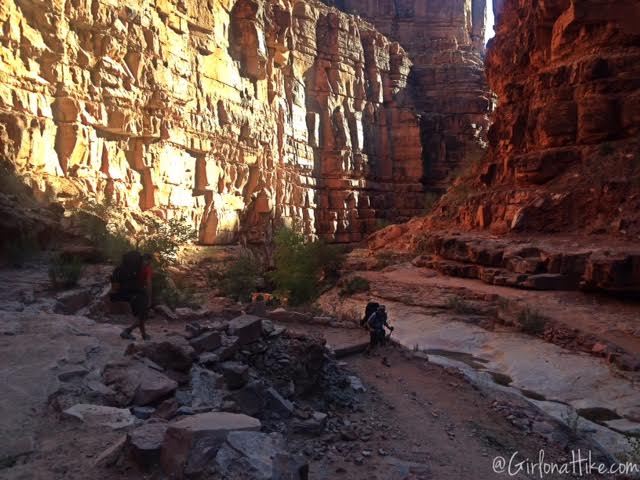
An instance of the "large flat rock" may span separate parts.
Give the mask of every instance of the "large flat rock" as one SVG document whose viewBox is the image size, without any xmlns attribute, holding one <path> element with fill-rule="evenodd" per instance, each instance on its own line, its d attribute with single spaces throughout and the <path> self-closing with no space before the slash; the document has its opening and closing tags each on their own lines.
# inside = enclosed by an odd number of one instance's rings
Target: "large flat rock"
<svg viewBox="0 0 640 480">
<path fill-rule="evenodd" d="M 218 449 L 225 440 L 229 432 L 236 431 L 259 431 L 262 425 L 258 419 L 241 414 L 221 412 L 211 412 L 191 416 L 178 421 L 170 425 L 164 437 L 161 454 L 161 463 L 163 471 L 168 475 L 177 478 L 182 478 L 186 475 L 191 475 L 201 472 L 215 457 Z"/>
</svg>

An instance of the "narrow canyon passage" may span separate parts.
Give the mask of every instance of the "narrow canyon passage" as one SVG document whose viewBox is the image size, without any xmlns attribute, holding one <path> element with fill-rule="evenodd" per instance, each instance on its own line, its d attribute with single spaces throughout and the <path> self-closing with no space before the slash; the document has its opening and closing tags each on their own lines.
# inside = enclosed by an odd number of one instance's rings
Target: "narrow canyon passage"
<svg viewBox="0 0 640 480">
<path fill-rule="evenodd" d="M 0 0 L 0 385 L 0 478 L 10 480 L 413 480 L 610 478 L 632 480 L 640 476 L 640 0 Z"/>
</svg>

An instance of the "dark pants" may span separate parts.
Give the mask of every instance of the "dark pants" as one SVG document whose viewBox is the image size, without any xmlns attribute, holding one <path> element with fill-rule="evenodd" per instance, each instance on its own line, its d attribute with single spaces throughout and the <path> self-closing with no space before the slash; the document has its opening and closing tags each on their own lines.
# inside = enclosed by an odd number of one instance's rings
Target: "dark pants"
<svg viewBox="0 0 640 480">
<path fill-rule="evenodd" d="M 130 332 L 137 327 L 140 329 L 142 336 L 146 335 L 144 323 L 146 321 L 148 314 L 148 296 L 146 291 L 142 290 L 127 290 L 110 294 L 111 301 L 125 301 L 129 303 L 133 313 L 136 317 L 139 320 L 130 327 L 125 330 Z"/>
<path fill-rule="evenodd" d="M 371 330 L 370 333 L 370 348 L 371 348 L 377 345 L 381 345 L 385 343 L 386 336 L 385 335 L 385 331 L 383 330 Z"/>
</svg>

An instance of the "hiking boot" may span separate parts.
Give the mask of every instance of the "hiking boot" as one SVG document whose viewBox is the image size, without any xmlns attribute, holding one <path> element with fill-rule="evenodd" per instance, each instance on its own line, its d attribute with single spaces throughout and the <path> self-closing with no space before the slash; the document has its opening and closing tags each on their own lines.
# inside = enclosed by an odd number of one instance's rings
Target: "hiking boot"
<svg viewBox="0 0 640 480">
<path fill-rule="evenodd" d="M 136 340 L 136 337 L 126 330 L 123 330 L 120 335 L 121 338 L 128 340 Z"/>
</svg>

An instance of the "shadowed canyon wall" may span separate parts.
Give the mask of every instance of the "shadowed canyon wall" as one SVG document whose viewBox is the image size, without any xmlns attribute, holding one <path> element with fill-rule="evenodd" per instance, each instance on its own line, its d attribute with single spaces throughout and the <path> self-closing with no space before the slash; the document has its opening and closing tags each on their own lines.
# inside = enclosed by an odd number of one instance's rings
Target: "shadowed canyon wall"
<svg viewBox="0 0 640 480">
<path fill-rule="evenodd" d="M 452 188 L 433 218 L 432 226 L 457 225 L 470 229 L 485 228 L 495 233 L 518 232 L 573 232 L 635 236 L 640 234 L 640 73 L 640 3 L 636 0 L 552 0 L 537 2 L 518 0 L 495 1 L 497 20 L 496 37 L 488 43 L 487 72 L 490 85 L 498 96 L 498 106 L 489 135 L 490 146 L 487 161 Z"/>
<path fill-rule="evenodd" d="M 416 108 L 420 112 L 421 138 L 423 147 L 424 183 L 427 188 L 440 190 L 447 187 L 452 176 L 468 163 L 479 160 L 485 153 L 489 118 L 494 102 L 485 77 L 483 60 L 486 16 L 486 0 L 324 0 L 330 4 L 334 4 L 347 11 L 356 12 L 374 24 L 377 29 L 391 39 L 399 42 L 408 53 L 413 63 L 409 82 L 415 93 Z"/>
<path fill-rule="evenodd" d="M 198 230 L 201 243 L 264 242 L 279 221 L 298 221 L 307 233 L 340 242 L 358 241 L 384 218 L 400 220 L 422 213 L 425 182 L 438 183 L 465 153 L 453 145 L 454 137 L 481 137 L 482 119 L 472 128 L 469 117 L 449 115 L 449 110 L 465 109 L 454 89 L 438 98 L 434 91 L 473 76 L 464 65 L 476 62 L 484 25 L 472 22 L 471 2 L 421 2 L 436 9 L 417 7 L 406 25 L 397 24 L 386 7 L 378 25 L 391 40 L 365 21 L 315 1 L 267 0 L 128 0 L 3 0 L 0 9 L 0 157 L 11 162 L 36 193 L 72 207 L 87 196 L 100 200 L 107 197 L 130 212 L 134 229 L 138 212 L 149 211 L 166 218 L 185 216 Z M 421 29 L 430 21 L 434 26 L 452 21 L 457 26 L 451 30 L 444 29 L 428 40 L 435 47 L 425 50 Z M 394 39 L 393 31 L 409 30 L 396 38 L 409 47 L 410 55 Z M 443 107 L 447 115 L 419 115 Z M 425 89 L 408 88 L 409 78 Z M 412 54 L 418 66 L 411 71 Z"/>
</svg>

